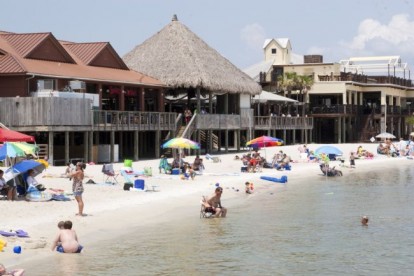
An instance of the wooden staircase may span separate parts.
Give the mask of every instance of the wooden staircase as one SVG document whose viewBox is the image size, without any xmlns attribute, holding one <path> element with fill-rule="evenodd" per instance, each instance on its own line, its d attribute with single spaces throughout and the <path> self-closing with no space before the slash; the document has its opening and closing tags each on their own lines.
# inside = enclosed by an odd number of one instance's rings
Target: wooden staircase
<svg viewBox="0 0 414 276">
<path fill-rule="evenodd" d="M 39 150 L 37 154 L 37 155 L 39 159 L 44 159 L 46 158 L 47 160 L 48 154 L 48 144 L 37 144 L 38 148 L 39 146 Z"/>
<path fill-rule="evenodd" d="M 209 142 L 210 140 L 208 136 L 208 131 L 200 130 L 200 134 L 201 144 L 205 146 L 203 147 L 207 149 L 209 148 Z M 212 134 L 212 149 L 217 150 L 218 150 L 219 146 L 218 140 L 218 136 L 213 133 Z"/>
<path fill-rule="evenodd" d="M 377 133 L 373 127 L 372 126 L 374 118 L 374 114 L 369 114 L 371 115 L 366 115 L 362 116 L 361 124 L 359 133 L 360 133 L 359 137 L 359 141 L 362 142 L 368 142 L 370 138 L 376 135 Z"/>
</svg>

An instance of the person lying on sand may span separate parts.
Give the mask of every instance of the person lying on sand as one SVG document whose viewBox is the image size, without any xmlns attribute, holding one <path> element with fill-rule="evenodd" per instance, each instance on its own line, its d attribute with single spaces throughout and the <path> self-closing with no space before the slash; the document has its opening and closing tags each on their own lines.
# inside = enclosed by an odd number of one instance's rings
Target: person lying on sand
<svg viewBox="0 0 414 276">
<path fill-rule="evenodd" d="M 78 242 L 77 234 L 76 233 L 72 228 L 72 222 L 70 221 L 65 221 L 63 226 L 64 228 L 65 229 L 61 229 L 53 242 L 51 249 L 53 252 L 56 248 L 56 251 L 63 253 L 80 253 L 83 248 Z"/>
<path fill-rule="evenodd" d="M 19 276 L 24 275 L 24 269 L 17 269 L 10 271 L 6 271 L 6 269 L 4 265 L 2 264 L 0 264 L 0 275 L 7 276 Z"/>
</svg>

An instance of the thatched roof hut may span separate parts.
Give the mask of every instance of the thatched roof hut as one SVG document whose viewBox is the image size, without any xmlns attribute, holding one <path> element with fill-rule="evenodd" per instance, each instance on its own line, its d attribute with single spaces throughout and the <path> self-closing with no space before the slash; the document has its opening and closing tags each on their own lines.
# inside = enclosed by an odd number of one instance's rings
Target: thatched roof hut
<svg viewBox="0 0 414 276">
<path fill-rule="evenodd" d="M 124 62 L 132 69 L 156 78 L 160 80 L 167 85 L 174 89 L 195 89 L 197 88 L 219 94 L 226 93 L 247 93 L 253 95 L 261 93 L 262 89 L 254 80 L 235 66 L 229 61 L 208 45 L 188 28 L 177 20 L 175 14 L 172 21 L 160 31 L 136 47 L 123 57 Z"/>
</svg>

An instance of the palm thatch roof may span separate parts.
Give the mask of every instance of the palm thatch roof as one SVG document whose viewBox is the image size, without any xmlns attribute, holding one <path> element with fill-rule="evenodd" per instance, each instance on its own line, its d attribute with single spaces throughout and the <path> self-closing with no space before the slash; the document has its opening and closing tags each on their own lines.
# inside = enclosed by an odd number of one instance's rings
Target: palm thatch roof
<svg viewBox="0 0 414 276">
<path fill-rule="evenodd" d="M 254 80 L 235 66 L 229 61 L 208 45 L 188 28 L 177 20 L 175 15 L 172 21 L 161 30 L 128 53 L 123 58 L 124 62 L 132 69 L 156 78 L 172 88 L 199 88 L 217 93 L 246 93 L 254 95 L 261 93 L 262 89 Z"/>
</svg>

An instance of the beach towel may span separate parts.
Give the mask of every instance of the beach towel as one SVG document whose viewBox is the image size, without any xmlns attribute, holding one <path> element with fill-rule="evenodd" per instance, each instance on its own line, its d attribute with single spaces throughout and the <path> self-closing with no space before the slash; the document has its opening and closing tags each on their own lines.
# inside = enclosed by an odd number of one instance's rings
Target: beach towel
<svg viewBox="0 0 414 276">
<path fill-rule="evenodd" d="M 67 197 L 63 194 L 53 194 L 51 199 L 53 200 L 60 201 L 70 201 L 71 199 Z"/>
</svg>

